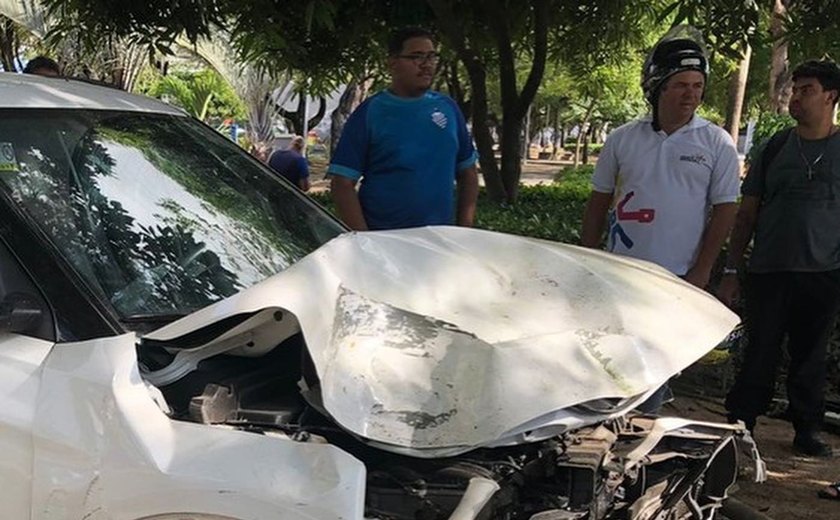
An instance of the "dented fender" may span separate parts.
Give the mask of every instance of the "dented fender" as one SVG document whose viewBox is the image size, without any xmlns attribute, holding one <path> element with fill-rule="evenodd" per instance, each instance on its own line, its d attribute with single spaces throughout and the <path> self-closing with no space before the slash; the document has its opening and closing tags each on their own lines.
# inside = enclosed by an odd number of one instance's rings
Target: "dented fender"
<svg viewBox="0 0 840 520">
<path fill-rule="evenodd" d="M 80 518 L 88 520 L 130 520 L 157 514 L 188 511 L 224 515 L 244 520 L 272 518 L 324 519 L 361 519 L 363 514 L 365 471 L 363 463 L 332 445 L 314 442 L 298 442 L 280 434 L 266 435 L 172 420 L 159 409 L 138 371 L 135 334 L 61 345 L 52 350 L 44 365 L 34 431 L 33 496 L 33 520 Z"/>
</svg>

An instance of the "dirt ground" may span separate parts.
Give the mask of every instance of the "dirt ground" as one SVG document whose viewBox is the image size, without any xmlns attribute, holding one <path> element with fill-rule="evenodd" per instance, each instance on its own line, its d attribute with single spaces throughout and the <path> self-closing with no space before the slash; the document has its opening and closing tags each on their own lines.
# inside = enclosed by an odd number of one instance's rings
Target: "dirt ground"
<svg viewBox="0 0 840 520">
<path fill-rule="evenodd" d="M 824 459 L 800 456 L 793 453 L 791 446 L 794 431 L 788 421 L 762 417 L 758 421 L 755 431 L 755 437 L 762 457 L 767 464 L 768 481 L 760 485 L 745 479 L 739 480 L 738 489 L 731 495 L 775 520 L 836 519 L 840 519 L 840 501 L 832 501 L 818 498 L 816 494 L 818 489 L 834 481 L 840 480 L 840 458 Z M 686 417 L 694 419 L 725 422 L 725 411 L 721 400 L 713 398 L 693 398 L 678 395 L 675 401 L 666 405 L 662 414 Z M 840 436 L 824 431 L 823 437 L 840 455 Z"/>
<path fill-rule="evenodd" d="M 521 183 L 525 185 L 548 184 L 552 184 L 554 175 L 562 168 L 571 164 L 568 162 L 546 161 L 529 161 L 523 164 L 521 179 Z M 326 170 L 328 165 L 325 161 L 318 160 L 310 161 L 310 168 L 311 192 L 316 193 L 329 190 L 329 181 L 325 179 Z M 479 181 L 483 186 L 483 178 L 479 175 Z"/>
</svg>

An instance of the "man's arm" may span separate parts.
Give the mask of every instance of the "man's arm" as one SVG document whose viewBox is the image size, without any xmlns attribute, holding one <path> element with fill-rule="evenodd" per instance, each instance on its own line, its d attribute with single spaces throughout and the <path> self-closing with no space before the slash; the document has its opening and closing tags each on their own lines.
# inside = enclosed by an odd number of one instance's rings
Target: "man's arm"
<svg viewBox="0 0 840 520">
<path fill-rule="evenodd" d="M 584 213 L 580 239 L 581 245 L 591 248 L 598 248 L 601 244 L 605 226 L 606 216 L 612 202 L 613 194 L 595 191 L 593 190 L 590 196 Z"/>
<path fill-rule="evenodd" d="M 460 171 L 456 179 L 457 185 L 457 225 L 465 227 L 471 227 L 473 226 L 476 209 L 477 198 L 479 190 L 478 176 L 476 167 L 474 165 Z"/>
<path fill-rule="evenodd" d="M 310 189 L 308 160 L 302 155 L 299 161 L 298 186 L 301 190 L 305 192 Z"/>
<path fill-rule="evenodd" d="M 760 196 L 744 195 L 738 210 L 733 231 L 729 241 L 729 246 L 725 266 L 730 269 L 739 270 L 743 268 L 745 251 L 753 236 L 759 208 Z M 737 273 L 722 276 L 723 277 L 717 291 L 717 296 L 726 306 L 731 306 L 738 296 L 740 288 Z"/>
<path fill-rule="evenodd" d="M 735 202 L 718 204 L 713 206 L 711 218 L 703 235 L 697 259 L 685 276 L 686 281 L 704 290 L 709 282 L 711 271 L 726 239 L 732 229 L 738 207 Z"/>
<path fill-rule="evenodd" d="M 708 195 L 712 205 L 712 214 L 701 239 L 699 251 L 694 264 L 685 275 L 685 280 L 704 290 L 709 282 L 711 271 L 732 228 L 738 208 L 736 201 L 739 194 L 741 165 L 734 142 L 726 132 L 717 127 L 718 140 L 715 146 L 717 151 L 712 171 Z"/>
<path fill-rule="evenodd" d="M 580 242 L 584 247 L 597 248 L 601 246 L 605 228 L 607 214 L 612 204 L 616 187 L 616 183 L 620 168 L 616 150 L 621 133 L 617 131 L 608 136 L 599 155 L 592 178 L 592 190 L 584 212 L 580 236 Z"/>
<path fill-rule="evenodd" d="M 355 187 L 357 182 L 367 170 L 368 137 L 367 114 L 368 101 L 364 101 L 351 115 L 345 124 L 327 172 L 331 177 L 331 195 L 336 206 L 339 217 L 350 229 L 365 232 L 368 228 Z"/>
<path fill-rule="evenodd" d="M 331 179 L 331 194 L 337 209 L 339 217 L 350 229 L 357 231 L 367 231 L 368 227 L 363 215 L 357 192 L 355 188 L 356 181 L 339 175 L 333 175 Z"/>
</svg>

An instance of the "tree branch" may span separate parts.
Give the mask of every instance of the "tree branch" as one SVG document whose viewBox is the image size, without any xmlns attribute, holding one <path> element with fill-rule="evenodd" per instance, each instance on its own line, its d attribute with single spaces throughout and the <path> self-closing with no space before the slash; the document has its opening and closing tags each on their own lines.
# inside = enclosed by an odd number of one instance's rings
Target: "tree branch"
<svg viewBox="0 0 840 520">
<path fill-rule="evenodd" d="M 323 118 L 325 114 L 326 108 L 326 101 L 324 97 L 319 97 L 319 108 L 317 112 L 308 122 L 308 128 L 311 129 L 318 125 Z"/>
<path fill-rule="evenodd" d="M 511 115 L 520 119 L 518 103 L 519 94 L 516 82 L 516 75 L 515 60 L 508 21 L 504 8 L 497 0 L 474 0 L 474 4 L 478 10 L 483 6 L 488 12 L 488 23 L 495 40 L 499 58 L 499 77 L 503 110 L 503 116 Z"/>
<path fill-rule="evenodd" d="M 532 0 L 535 44 L 533 61 L 528 77 L 517 102 L 516 117 L 525 117 L 527 110 L 534 98 L 544 77 L 548 46 L 548 2 L 544 0 Z"/>
</svg>

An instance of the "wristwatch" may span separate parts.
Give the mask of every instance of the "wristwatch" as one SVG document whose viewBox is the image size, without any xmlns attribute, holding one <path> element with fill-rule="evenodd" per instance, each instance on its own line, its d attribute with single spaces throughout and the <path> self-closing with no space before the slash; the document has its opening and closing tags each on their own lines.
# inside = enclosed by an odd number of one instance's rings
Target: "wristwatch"
<svg viewBox="0 0 840 520">
<path fill-rule="evenodd" d="M 732 275 L 736 275 L 738 274 L 738 270 L 737 268 L 729 267 L 723 267 L 722 272 L 723 275 L 726 276 Z"/>
</svg>

